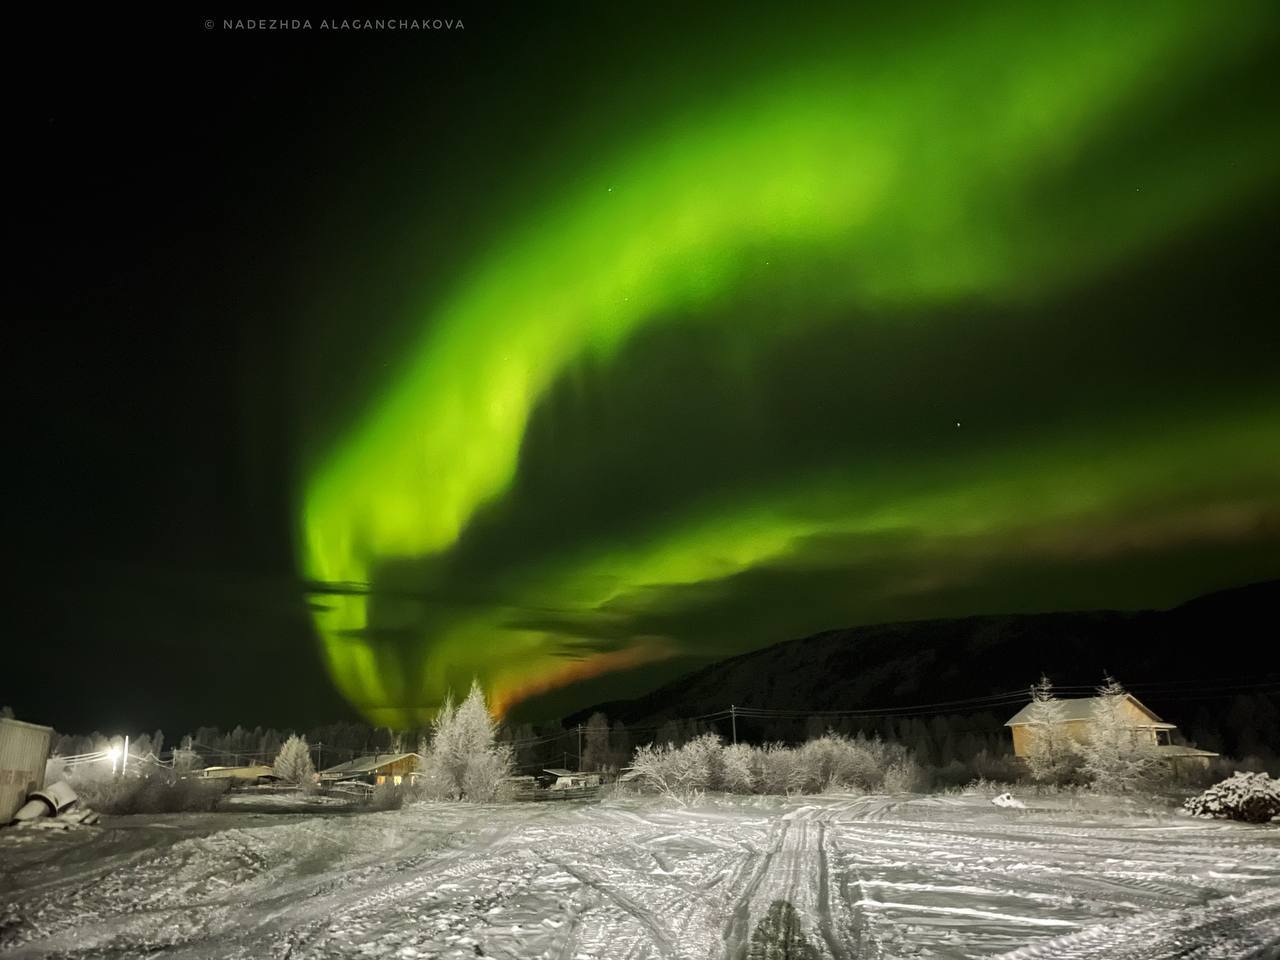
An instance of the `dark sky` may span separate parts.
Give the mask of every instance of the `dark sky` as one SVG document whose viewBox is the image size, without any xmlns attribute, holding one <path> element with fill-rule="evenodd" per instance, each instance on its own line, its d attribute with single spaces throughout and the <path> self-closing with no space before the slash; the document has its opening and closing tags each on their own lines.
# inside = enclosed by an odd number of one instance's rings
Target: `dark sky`
<svg viewBox="0 0 1280 960">
<path fill-rule="evenodd" d="M 361 714 L 383 723 L 420 723 L 445 689 L 479 675 L 503 706 L 543 714 L 634 691 L 696 663 L 821 629 L 887 619 L 1106 606 L 1162 606 L 1221 587 L 1280 575 L 1280 368 L 1274 283 L 1280 144 L 1273 70 L 1278 19 L 1266 4 L 1145 6 L 1119 24 L 1104 4 L 1082 4 L 1049 25 L 1015 5 L 984 5 L 960 18 L 941 5 L 903 14 L 835 8 L 798 17 L 677 11 L 461 13 L 464 30 L 251 31 L 174 15 L 20 30 L 18 221 L 36 289 L 14 327 L 14 623 L 0 680 L 0 702 L 64 730 L 316 723 Z"/>
</svg>

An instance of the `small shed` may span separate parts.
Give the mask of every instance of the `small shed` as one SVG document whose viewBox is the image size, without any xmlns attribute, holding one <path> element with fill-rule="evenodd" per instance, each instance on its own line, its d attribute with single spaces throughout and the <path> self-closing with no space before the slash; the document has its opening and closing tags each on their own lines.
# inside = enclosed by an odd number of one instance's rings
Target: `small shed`
<svg viewBox="0 0 1280 960">
<path fill-rule="evenodd" d="M 601 782 L 599 774 L 591 773 L 576 772 L 561 768 L 544 768 L 543 772 L 555 778 L 551 785 L 552 790 L 577 789 L 592 787 L 599 787 Z"/>
<path fill-rule="evenodd" d="M 25 802 L 29 794 L 43 787 L 46 765 L 54 731 L 48 727 L 0 717 L 0 824 L 7 824 L 16 812 Z"/>
<path fill-rule="evenodd" d="M 333 783 L 357 781 L 376 785 L 386 783 L 400 784 L 417 773 L 422 758 L 416 753 L 390 753 L 361 756 L 321 771 L 320 776 L 321 783 Z"/>
<path fill-rule="evenodd" d="M 1217 757 L 1217 753 L 1177 744 L 1166 744 L 1155 747 L 1155 755 L 1170 766 L 1175 773 L 1182 774 L 1207 769 L 1212 758 Z"/>
</svg>

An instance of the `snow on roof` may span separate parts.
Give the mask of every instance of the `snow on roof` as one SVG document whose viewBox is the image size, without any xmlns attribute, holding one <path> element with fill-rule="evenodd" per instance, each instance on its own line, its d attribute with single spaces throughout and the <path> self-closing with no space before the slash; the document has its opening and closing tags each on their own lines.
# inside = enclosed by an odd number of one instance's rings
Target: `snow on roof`
<svg viewBox="0 0 1280 960">
<path fill-rule="evenodd" d="M 1094 706 L 1101 698 L 1095 697 L 1066 699 L 1058 701 L 1061 706 L 1063 722 L 1088 720 L 1092 719 Z M 1125 694 L 1127 699 L 1150 717 L 1153 722 L 1150 726 L 1169 729 L 1175 729 L 1177 725 L 1164 723 L 1154 712 L 1139 701 L 1131 694 Z M 1007 722 L 1005 726 L 1023 725 L 1031 722 L 1030 715 L 1032 704 L 1027 704 Z"/>
<path fill-rule="evenodd" d="M 544 772 L 559 777 L 573 776 L 577 774 L 573 771 L 561 768 L 544 768 Z"/>
<path fill-rule="evenodd" d="M 200 776 L 207 778 L 234 778 L 245 779 L 261 777 L 275 777 L 274 768 L 264 764 L 229 766 L 212 766 L 206 767 L 199 771 Z"/>
<path fill-rule="evenodd" d="M 392 764 L 410 757 L 418 757 L 417 753 L 387 753 L 361 756 L 329 768 L 324 769 L 320 774 L 328 776 L 357 775 L 370 773 L 379 768 Z"/>
</svg>

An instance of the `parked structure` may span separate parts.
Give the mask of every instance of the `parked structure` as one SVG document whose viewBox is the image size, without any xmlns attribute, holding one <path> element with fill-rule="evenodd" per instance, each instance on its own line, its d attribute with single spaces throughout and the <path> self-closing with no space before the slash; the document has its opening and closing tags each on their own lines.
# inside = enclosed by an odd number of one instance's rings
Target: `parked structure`
<svg viewBox="0 0 1280 960">
<path fill-rule="evenodd" d="M 0 717 L 0 824 L 7 824 L 19 808 L 23 806 L 30 794 L 44 787 L 46 765 L 54 732 L 52 728 Z"/>
<path fill-rule="evenodd" d="M 201 779 L 231 780 L 240 783 L 248 783 L 253 784 L 275 782 L 281 778 L 275 774 L 273 767 L 266 765 L 259 764 L 246 766 L 215 766 L 207 767 L 200 771 L 197 776 Z"/>
<path fill-rule="evenodd" d="M 598 788 L 601 783 L 600 775 L 596 773 L 587 773 L 571 771 L 561 768 L 546 768 L 543 772 L 555 778 L 549 788 L 556 790 L 591 788 Z"/>
<path fill-rule="evenodd" d="M 505 782 L 513 800 L 522 801 L 561 801 L 597 798 L 602 790 L 600 774 L 571 771 L 563 768 L 545 768 L 538 778 L 529 775 L 508 777 Z"/>
<path fill-rule="evenodd" d="M 1164 720 L 1130 693 L 1124 697 L 1124 716 L 1130 729 L 1134 748 L 1146 748 L 1178 770 L 1207 767 L 1210 759 L 1218 754 L 1172 742 L 1178 726 Z M 1095 710 L 1100 698 L 1089 697 L 1060 700 L 1062 723 L 1069 737 L 1080 743 L 1088 742 L 1093 734 Z M 1010 728 L 1015 756 L 1025 759 L 1030 753 L 1037 734 L 1035 725 L 1031 723 L 1032 705 L 1028 703 L 1004 725 Z"/>
<path fill-rule="evenodd" d="M 385 783 L 400 784 L 417 774 L 422 758 L 416 753 L 366 755 L 320 771 L 321 784 L 356 781 L 376 785 Z"/>
</svg>

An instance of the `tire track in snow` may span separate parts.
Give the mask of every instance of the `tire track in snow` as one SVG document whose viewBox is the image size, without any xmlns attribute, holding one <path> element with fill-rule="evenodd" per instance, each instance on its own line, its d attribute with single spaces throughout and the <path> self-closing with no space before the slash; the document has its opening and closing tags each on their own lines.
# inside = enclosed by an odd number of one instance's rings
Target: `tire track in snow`
<svg viewBox="0 0 1280 960">
<path fill-rule="evenodd" d="M 751 904 L 784 840 L 789 828 L 789 821 L 779 820 L 770 832 L 766 849 L 748 858 L 742 868 L 750 870 L 750 875 L 746 880 L 730 912 L 730 916 L 723 933 L 726 960 L 740 960 L 745 957 L 750 933 Z M 731 890 L 736 884 L 729 884 Z"/>
</svg>

